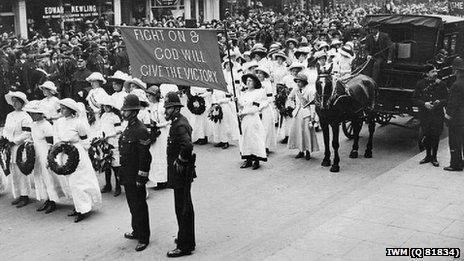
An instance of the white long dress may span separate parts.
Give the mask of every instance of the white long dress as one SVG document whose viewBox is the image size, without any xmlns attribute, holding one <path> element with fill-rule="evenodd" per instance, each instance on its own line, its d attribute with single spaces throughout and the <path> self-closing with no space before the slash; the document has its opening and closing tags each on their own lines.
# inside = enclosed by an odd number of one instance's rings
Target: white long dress
<svg viewBox="0 0 464 261">
<path fill-rule="evenodd" d="M 267 161 L 265 137 L 266 135 L 264 127 L 259 116 L 259 106 L 260 104 L 266 96 L 264 91 L 262 88 L 243 92 L 239 101 L 242 113 L 246 113 L 242 120 L 242 134 L 239 142 L 242 159 L 248 159 L 253 160 L 258 159 L 262 161 Z"/>
<path fill-rule="evenodd" d="M 85 141 L 80 138 L 88 135 L 87 126 L 77 117 L 61 117 L 54 125 L 54 143 L 65 142 L 70 142 L 76 147 L 79 153 L 79 163 L 75 172 L 66 176 L 72 196 L 74 205 L 77 212 L 84 214 L 100 206 L 101 206 L 102 200 L 99 186 L 96 174 L 93 168 L 87 151 L 84 147 Z"/>
<path fill-rule="evenodd" d="M 293 89 L 288 98 L 295 102 L 295 108 L 293 112 L 293 121 L 291 127 L 288 143 L 288 149 L 298 149 L 301 153 L 307 150 L 311 152 L 319 151 L 319 148 L 315 132 L 314 127 L 310 127 L 311 121 L 315 115 L 315 111 L 313 106 L 303 107 L 309 102 L 313 101 L 315 93 L 316 92 L 308 85 L 301 90 L 297 89 Z"/>
<path fill-rule="evenodd" d="M 150 146 L 150 151 L 152 158 L 149 175 L 149 180 L 156 184 L 157 183 L 162 183 L 167 182 L 167 142 L 169 131 L 170 126 L 170 122 L 166 121 L 164 113 L 165 112 L 164 105 L 164 99 L 161 99 L 159 103 L 150 104 L 151 119 L 157 124 L 161 133 L 158 137 L 155 143 Z"/>
<path fill-rule="evenodd" d="M 119 111 L 122 107 L 125 99 L 125 97 L 129 94 L 123 90 L 122 91 L 113 93 L 111 96 L 116 105 L 117 109 L 119 109 Z"/>
<path fill-rule="evenodd" d="M 212 103 L 217 104 L 221 107 L 223 115 L 222 120 L 217 122 L 213 122 L 213 132 L 214 142 L 217 143 L 221 142 L 225 143 L 233 140 L 233 132 L 232 134 L 233 127 L 234 115 L 232 109 L 230 105 L 231 97 L 227 97 L 226 92 L 218 90 L 214 90 L 212 96 Z"/>
<path fill-rule="evenodd" d="M 46 139 L 48 137 L 53 137 L 53 127 L 47 120 L 41 120 L 43 121 L 31 123 L 31 134 L 36 158 L 32 174 L 34 181 L 36 192 L 36 196 L 37 200 L 51 200 L 56 202 L 69 195 L 64 189 L 61 184 L 64 182 L 65 178 L 54 173 L 47 167 L 47 157 L 50 146 Z"/>
<path fill-rule="evenodd" d="M 120 156 L 118 146 L 119 148 L 118 138 L 119 140 L 119 135 L 122 131 L 121 126 L 122 122 L 120 118 L 115 113 L 111 112 L 106 112 L 101 115 L 100 121 L 100 137 L 106 137 L 110 136 L 112 137 L 107 139 L 108 143 L 114 147 L 112 150 L 113 154 L 112 167 L 119 167 L 120 165 L 119 160 Z"/>
<path fill-rule="evenodd" d="M 192 141 L 196 141 L 203 138 L 208 137 L 212 134 L 212 125 L 211 121 L 209 121 L 208 117 L 208 113 L 211 106 L 211 93 L 202 88 L 191 87 L 191 91 L 192 95 L 197 95 L 201 97 L 205 100 L 205 111 L 200 115 L 192 114 L 192 120 L 191 124 L 192 128 Z"/>
<path fill-rule="evenodd" d="M 29 114 L 24 111 L 13 111 L 8 114 L 6 118 L 5 125 L 3 131 L 3 136 L 9 140 L 15 143 L 11 150 L 11 159 L 9 180 L 12 187 L 12 193 L 14 198 L 21 196 L 27 196 L 31 195 L 31 184 L 30 175 L 26 176 L 20 171 L 16 163 L 16 155 L 19 145 L 31 137 L 30 126 L 32 119 Z"/>
<path fill-rule="evenodd" d="M 267 79 L 262 82 L 262 87 L 266 94 L 266 98 L 260 103 L 260 109 L 262 117 L 262 121 L 266 134 L 266 148 L 271 151 L 275 151 L 277 144 L 276 145 L 277 139 L 275 124 L 275 114 L 273 106 L 274 102 L 274 95 L 275 91 L 273 90 L 271 82 Z"/>
</svg>

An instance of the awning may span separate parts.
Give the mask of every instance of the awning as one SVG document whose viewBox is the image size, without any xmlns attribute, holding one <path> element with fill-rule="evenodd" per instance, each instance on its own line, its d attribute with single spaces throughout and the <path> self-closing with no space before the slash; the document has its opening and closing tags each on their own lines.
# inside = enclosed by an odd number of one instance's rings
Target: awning
<svg viewBox="0 0 464 261">
<path fill-rule="evenodd" d="M 365 25 L 370 26 L 377 24 L 384 25 L 395 25 L 406 24 L 416 26 L 420 26 L 432 28 L 442 28 L 444 23 L 440 17 L 427 16 L 405 15 L 369 15 L 371 16 L 366 16 L 365 21 Z"/>
</svg>

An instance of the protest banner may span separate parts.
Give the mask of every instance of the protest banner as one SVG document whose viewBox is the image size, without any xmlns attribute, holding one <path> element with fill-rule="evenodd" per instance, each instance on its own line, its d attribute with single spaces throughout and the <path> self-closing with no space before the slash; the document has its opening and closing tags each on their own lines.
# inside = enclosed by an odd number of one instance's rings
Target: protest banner
<svg viewBox="0 0 464 261">
<path fill-rule="evenodd" d="M 462 0 L 450 0 L 448 1 L 449 13 L 450 15 L 459 16 L 463 16 L 464 14 L 464 1 Z"/>
<path fill-rule="evenodd" d="M 118 27 L 125 43 L 130 63 L 132 76 L 139 78 L 144 82 L 157 84 L 168 83 L 179 85 L 203 87 L 227 91 L 227 87 L 222 70 L 217 40 L 216 31 L 210 30 L 165 28 L 135 27 L 123 27 Z"/>
</svg>

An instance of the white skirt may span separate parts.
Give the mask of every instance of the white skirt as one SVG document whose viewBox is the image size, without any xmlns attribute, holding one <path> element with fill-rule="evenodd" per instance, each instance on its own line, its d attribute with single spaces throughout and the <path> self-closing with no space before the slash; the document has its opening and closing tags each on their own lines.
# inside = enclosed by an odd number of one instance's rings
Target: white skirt
<svg viewBox="0 0 464 261">
<path fill-rule="evenodd" d="M 275 119 L 273 111 L 270 104 L 269 106 L 262 110 L 262 122 L 265 130 L 266 136 L 266 148 L 274 152 L 277 146 L 276 142 L 277 142 L 275 123 Z"/>
<path fill-rule="evenodd" d="M 319 151 L 319 147 L 314 127 L 310 127 L 310 117 L 304 117 L 304 118 L 297 114 L 293 120 L 291 127 L 288 143 L 288 149 L 297 149 L 302 152 L 306 151 L 314 152 Z"/>
<path fill-rule="evenodd" d="M 149 180 L 155 183 L 160 183 L 167 182 L 167 156 L 166 152 L 167 148 L 167 141 L 170 125 L 167 126 L 160 129 L 161 133 L 154 144 L 151 145 L 150 150 L 152 157 L 151 166 L 150 164 Z"/>
<path fill-rule="evenodd" d="M 20 196 L 32 196 L 31 191 L 31 180 L 30 175 L 27 176 L 22 173 L 18 167 L 16 163 L 16 156 L 17 150 L 19 146 L 18 145 L 14 145 L 11 149 L 11 154 L 10 175 L 8 176 L 9 180 L 10 185 L 11 183 L 11 188 L 12 194 L 14 198 L 18 198 Z"/>
<path fill-rule="evenodd" d="M 265 140 L 266 134 L 264 127 L 257 113 L 252 115 L 247 115 L 243 118 L 242 125 L 242 134 L 239 142 L 242 159 L 258 159 L 263 161 L 267 161 L 266 148 Z"/>
<path fill-rule="evenodd" d="M 95 172 L 93 168 L 89 157 L 86 150 L 82 146 L 81 144 L 74 144 L 79 151 L 79 155 L 80 161 L 78 166 L 75 172 L 67 176 L 66 176 L 69 186 L 76 211 L 80 213 L 86 213 L 92 210 L 101 206 L 102 200 L 98 181 Z"/>
<path fill-rule="evenodd" d="M 198 139 L 202 139 L 210 136 L 212 132 L 212 128 L 211 121 L 207 118 L 208 110 L 204 110 L 206 111 L 203 114 L 199 115 L 193 115 L 192 129 L 192 141 L 197 141 Z"/>
</svg>

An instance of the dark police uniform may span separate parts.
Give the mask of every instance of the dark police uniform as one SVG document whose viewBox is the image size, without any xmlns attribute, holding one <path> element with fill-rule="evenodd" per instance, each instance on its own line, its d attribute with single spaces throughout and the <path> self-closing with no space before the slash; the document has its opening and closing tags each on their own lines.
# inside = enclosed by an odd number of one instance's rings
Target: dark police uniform
<svg viewBox="0 0 464 261">
<path fill-rule="evenodd" d="M 451 162 L 450 167 L 456 170 L 462 170 L 463 167 L 462 154 L 464 147 L 464 75 L 460 75 L 452 85 L 450 89 L 450 93 L 446 108 L 446 113 L 449 117 L 447 123 L 449 127 L 449 144 L 451 156 Z"/>
<path fill-rule="evenodd" d="M 192 129 L 188 121 L 183 115 L 179 114 L 172 122 L 169 133 L 167 148 L 168 178 L 168 185 L 174 190 L 175 210 L 179 228 L 177 239 L 177 248 L 183 251 L 189 252 L 195 250 L 194 216 L 194 211 L 191 196 L 191 184 L 196 176 L 192 160 L 192 155 L 193 145 L 191 139 Z M 178 172 L 174 162 L 184 166 L 182 173 Z"/>
<path fill-rule="evenodd" d="M 119 172 L 121 185 L 124 185 L 127 200 L 132 217 L 132 227 L 134 236 L 138 239 L 140 243 L 148 244 L 150 235 L 149 218 L 148 207 L 146 201 L 146 190 L 145 185 L 141 186 L 137 186 L 137 182 L 145 184 L 148 180 L 148 176 L 151 160 L 151 156 L 149 150 L 149 134 L 144 124 L 137 119 L 132 122 L 130 122 L 120 137 L 119 143 L 120 157 L 120 162 L 121 166 Z"/>
<path fill-rule="evenodd" d="M 438 79 L 423 79 L 418 82 L 415 88 L 414 95 L 414 103 L 419 109 L 419 117 L 424 138 L 424 145 L 427 150 L 427 157 L 436 160 L 437 153 L 439 142 L 439 137 L 442 131 L 443 127 L 444 116 L 443 107 L 446 102 L 448 95 L 446 84 L 442 81 Z M 424 107 L 426 102 L 430 102 L 434 107 L 430 110 Z"/>
</svg>

